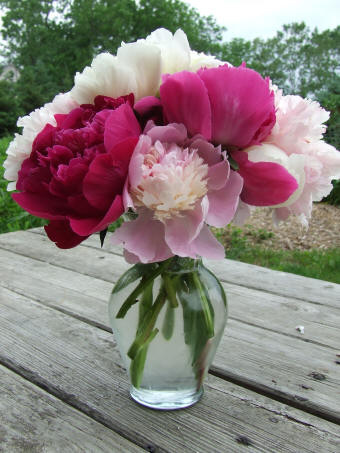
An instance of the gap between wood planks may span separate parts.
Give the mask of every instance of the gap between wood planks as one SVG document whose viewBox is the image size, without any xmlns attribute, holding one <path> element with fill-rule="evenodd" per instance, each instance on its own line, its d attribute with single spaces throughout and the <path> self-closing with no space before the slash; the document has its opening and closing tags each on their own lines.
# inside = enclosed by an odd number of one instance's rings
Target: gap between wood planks
<svg viewBox="0 0 340 453">
<path fill-rule="evenodd" d="M 331 414 L 326 414 L 316 408 L 307 407 L 303 402 L 296 401 L 296 402 L 289 398 L 282 392 L 282 396 L 277 394 L 278 390 L 271 389 L 262 384 L 257 383 L 256 385 L 247 380 L 245 377 L 240 377 L 235 375 L 231 372 L 227 372 L 229 375 L 219 373 L 218 367 L 212 367 L 210 373 L 227 381 L 235 383 L 245 388 L 253 390 L 261 394 L 277 401 L 282 402 L 291 406 L 305 411 L 318 416 L 326 420 L 337 423 L 339 419 Z M 94 321 L 86 317 L 67 310 L 65 308 L 48 305 L 52 308 L 80 320 L 85 323 L 109 332 L 112 330 L 100 322 Z M 301 340 L 320 345 L 320 343 L 300 337 Z M 234 317 L 230 317 L 230 319 L 235 319 L 244 324 L 253 325 Z M 22 254 L 22 255 L 27 256 L 31 259 L 43 262 L 47 260 L 40 260 L 36 258 L 32 258 L 31 256 Z M 279 333 L 296 339 L 295 336 L 282 332 Z M 262 329 L 265 329 L 276 333 L 277 331 L 261 326 Z M 69 270 L 69 268 L 59 265 L 51 264 Z M 83 273 L 83 274 L 88 276 L 94 279 L 93 275 Z M 101 250 L 98 248 L 87 245 L 85 246 Z M 36 301 L 43 305 L 47 305 L 38 300 Z M 113 254 L 105 250 L 101 252 Z M 122 255 L 118 253 L 113 253 L 119 256 Z M 16 293 L 24 295 L 23 293 L 18 292 Z M 16 254 L 21 255 L 17 251 Z M 258 327 L 255 323 L 254 327 Z M 40 234 L 40 232 L 34 232 Z M 103 277 L 102 280 L 106 280 Z"/>
</svg>

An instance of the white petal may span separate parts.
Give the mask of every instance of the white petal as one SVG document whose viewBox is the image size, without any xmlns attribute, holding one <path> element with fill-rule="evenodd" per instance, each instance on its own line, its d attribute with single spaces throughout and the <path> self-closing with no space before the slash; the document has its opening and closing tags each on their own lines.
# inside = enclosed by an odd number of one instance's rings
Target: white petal
<svg viewBox="0 0 340 453">
<path fill-rule="evenodd" d="M 138 100 L 146 96 L 155 95 L 159 86 L 161 75 L 161 60 L 160 49 L 156 46 L 144 43 L 145 42 L 134 42 L 136 43 L 126 44 L 119 48 L 117 53 L 118 65 L 122 64 L 129 68 L 135 77 L 136 84 L 136 88 L 134 92 L 136 100 Z"/>
<path fill-rule="evenodd" d="M 64 114 L 68 113 L 79 105 L 72 97 L 69 93 L 56 95 L 51 103 L 47 103 L 42 107 L 33 111 L 31 114 L 18 119 L 17 123 L 19 127 L 23 127 L 22 135 L 16 133 L 13 141 L 9 145 L 7 152 L 7 158 L 3 165 L 6 170 L 4 174 L 5 179 L 13 182 L 8 185 L 7 190 L 14 190 L 16 183 L 19 171 L 24 160 L 30 155 L 32 148 L 32 144 L 35 138 L 48 123 L 54 126 L 56 123 L 54 116 L 57 113 Z"/>
<path fill-rule="evenodd" d="M 75 84 L 71 92 L 73 98 L 77 100 L 79 104 L 86 103 L 93 103 L 94 99 L 97 95 L 109 96 L 114 98 L 136 92 L 136 75 L 132 68 L 125 65 L 124 62 L 119 62 L 118 58 L 108 53 L 101 53 L 93 61 L 90 67 L 86 67 L 82 73 L 77 73 L 75 77 Z"/>
</svg>

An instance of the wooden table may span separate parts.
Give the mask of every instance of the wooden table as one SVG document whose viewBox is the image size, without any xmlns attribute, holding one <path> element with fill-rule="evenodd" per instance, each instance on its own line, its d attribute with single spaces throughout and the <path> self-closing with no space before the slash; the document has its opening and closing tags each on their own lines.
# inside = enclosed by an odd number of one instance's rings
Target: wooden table
<svg viewBox="0 0 340 453">
<path fill-rule="evenodd" d="M 47 240 L 40 229 L 0 235 L 0 373 L 0 452 L 135 452 L 139 451 L 194 452 L 340 452 L 340 446 L 340 364 L 340 285 L 279 272 L 228 260 L 208 263 L 222 281 L 227 293 L 230 307 L 230 317 L 223 340 L 206 383 L 204 396 L 199 403 L 188 409 L 171 412 L 154 411 L 137 405 L 128 396 L 128 382 L 107 321 L 107 303 L 113 283 L 128 267 L 118 250 L 100 249 L 98 237 L 92 237 L 76 249 L 61 251 Z M 298 325 L 304 325 L 304 335 L 295 329 Z"/>
</svg>

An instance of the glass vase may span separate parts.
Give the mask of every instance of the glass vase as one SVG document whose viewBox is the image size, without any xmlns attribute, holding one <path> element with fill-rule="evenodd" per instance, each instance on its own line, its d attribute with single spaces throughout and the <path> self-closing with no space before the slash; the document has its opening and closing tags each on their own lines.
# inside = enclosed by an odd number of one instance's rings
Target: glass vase
<svg viewBox="0 0 340 453">
<path fill-rule="evenodd" d="M 134 400 L 143 405 L 157 409 L 177 409 L 190 406 L 199 400 L 203 392 L 203 381 L 208 371 L 223 333 L 227 319 L 227 305 L 225 293 L 221 284 L 214 274 L 205 267 L 200 259 L 196 260 L 177 257 L 158 263 L 145 264 L 139 263 L 130 268 L 118 281 L 113 289 L 109 304 L 109 316 L 112 329 L 131 382 L 130 394 Z"/>
</svg>

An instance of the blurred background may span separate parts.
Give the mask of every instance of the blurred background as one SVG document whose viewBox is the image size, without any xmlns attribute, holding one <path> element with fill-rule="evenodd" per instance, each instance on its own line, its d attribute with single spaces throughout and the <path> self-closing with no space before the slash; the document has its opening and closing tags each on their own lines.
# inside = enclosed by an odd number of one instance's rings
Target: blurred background
<svg viewBox="0 0 340 453">
<path fill-rule="evenodd" d="M 175 0 L 0 0 L 0 167 L 5 159 L 5 151 L 16 130 L 16 119 L 52 100 L 57 93 L 67 91 L 72 87 L 74 75 L 88 65 L 96 54 L 103 51 L 115 52 L 121 43 L 143 38 L 158 27 L 165 27 L 174 33 L 179 27 L 185 31 L 192 49 L 215 55 L 221 60 L 237 65 L 245 61 L 248 66 L 269 77 L 287 94 L 298 94 L 318 101 L 331 113 L 325 140 L 340 150 L 340 4 L 338 0 L 287 0 L 283 1 L 221 0 L 192 0 L 188 2 Z M 307 235 L 293 223 L 290 236 L 286 226 L 282 231 L 271 229 L 270 214 L 256 213 L 252 225 L 242 230 L 232 227 L 215 232 L 225 246 L 229 257 L 280 269 L 284 257 L 279 254 L 271 265 L 269 257 L 261 261 L 259 249 L 293 256 L 296 252 L 307 253 L 300 272 L 312 261 L 320 267 L 321 254 L 327 254 L 323 268 L 328 266 L 334 270 L 332 280 L 340 282 L 339 226 L 340 181 L 333 181 L 334 189 L 327 199 L 328 205 L 317 210 L 315 222 Z M 15 206 L 6 190 L 6 183 L 0 169 L 0 233 L 40 225 L 42 221 L 32 218 Z M 255 251 L 245 259 L 240 251 L 248 252 L 253 247 Z M 331 279 L 328 275 L 314 275 L 318 278 Z M 294 264 L 297 258 L 289 258 Z"/>
</svg>

